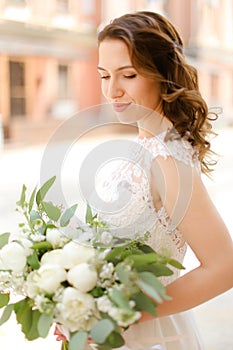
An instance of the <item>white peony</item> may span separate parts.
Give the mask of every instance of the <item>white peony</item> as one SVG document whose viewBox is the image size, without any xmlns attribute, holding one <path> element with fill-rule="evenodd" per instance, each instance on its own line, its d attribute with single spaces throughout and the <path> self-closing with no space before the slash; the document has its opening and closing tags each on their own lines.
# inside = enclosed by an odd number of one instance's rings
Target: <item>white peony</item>
<svg viewBox="0 0 233 350">
<path fill-rule="evenodd" d="M 0 250 L 0 257 L 2 268 L 5 270 L 12 270 L 13 273 L 22 273 L 26 265 L 27 257 L 28 250 L 23 248 L 19 243 L 15 242 L 11 242 L 7 244 Z"/>
<path fill-rule="evenodd" d="M 93 269 L 86 263 L 82 263 L 70 269 L 67 274 L 67 279 L 70 284 L 85 293 L 93 289 L 95 286 L 97 282 L 97 272 Z"/>
<path fill-rule="evenodd" d="M 63 241 L 63 236 L 61 232 L 58 229 L 54 228 L 48 228 L 46 231 L 46 240 L 54 247 L 52 248 L 56 248 L 60 247 Z"/>
<path fill-rule="evenodd" d="M 68 287 L 64 290 L 63 295 L 62 302 L 57 304 L 57 309 L 58 313 L 56 319 L 57 322 L 62 324 L 66 327 L 72 332 L 79 331 L 85 331 L 90 330 L 92 326 L 97 320 L 95 316 L 96 312 L 95 302 L 94 298 L 90 295 L 82 292 L 72 287 Z"/>
<path fill-rule="evenodd" d="M 60 265 L 61 267 L 62 257 L 62 249 L 54 249 L 54 250 L 47 252 L 42 256 L 41 261 L 41 265 L 50 264 Z"/>
<path fill-rule="evenodd" d="M 60 286 L 61 282 L 65 281 L 67 276 L 67 274 L 65 270 L 60 266 L 56 264 L 44 264 L 39 268 L 37 272 L 38 272 L 37 285 L 39 286 L 40 290 L 45 292 L 51 294 L 55 293 L 56 291 Z"/>
<path fill-rule="evenodd" d="M 87 262 L 90 258 L 94 257 L 95 253 L 95 249 L 94 248 L 78 244 L 78 243 L 71 241 L 64 246 L 62 250 L 62 265 L 65 269 L 69 269 L 81 263 Z"/>
</svg>

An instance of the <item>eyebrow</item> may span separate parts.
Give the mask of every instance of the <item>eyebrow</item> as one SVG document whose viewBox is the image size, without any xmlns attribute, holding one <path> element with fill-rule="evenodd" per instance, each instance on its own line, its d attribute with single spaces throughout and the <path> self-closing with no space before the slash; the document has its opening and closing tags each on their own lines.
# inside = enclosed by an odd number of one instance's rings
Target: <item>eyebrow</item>
<svg viewBox="0 0 233 350">
<path fill-rule="evenodd" d="M 116 69 L 116 71 L 120 71 L 125 69 L 132 68 L 134 69 L 135 68 L 131 65 L 125 65 L 127 66 L 123 66 Z M 98 65 L 97 69 L 103 71 L 107 71 L 107 70 L 99 66 Z"/>
</svg>

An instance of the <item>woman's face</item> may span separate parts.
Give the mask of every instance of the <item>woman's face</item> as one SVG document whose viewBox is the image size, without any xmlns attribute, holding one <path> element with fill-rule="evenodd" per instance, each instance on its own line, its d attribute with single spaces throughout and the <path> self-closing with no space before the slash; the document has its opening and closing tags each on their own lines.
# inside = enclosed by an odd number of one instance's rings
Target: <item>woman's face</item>
<svg viewBox="0 0 233 350">
<path fill-rule="evenodd" d="M 115 39 L 105 39 L 100 43 L 99 50 L 99 59 L 98 70 L 102 80 L 102 92 L 107 101 L 112 104 L 115 111 L 119 119 L 123 122 L 136 122 L 145 117 L 145 113 L 129 113 L 129 111 L 139 107 L 140 106 L 145 107 L 143 112 L 147 109 L 159 112 L 160 92 L 159 85 L 155 80 L 144 77 L 138 73 L 132 64 L 126 44 L 123 41 Z"/>
</svg>

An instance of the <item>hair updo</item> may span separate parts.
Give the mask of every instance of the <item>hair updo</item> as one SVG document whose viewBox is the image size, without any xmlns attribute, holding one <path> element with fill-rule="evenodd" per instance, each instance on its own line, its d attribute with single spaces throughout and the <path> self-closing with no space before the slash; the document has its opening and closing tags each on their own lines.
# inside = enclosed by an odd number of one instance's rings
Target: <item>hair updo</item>
<svg viewBox="0 0 233 350">
<path fill-rule="evenodd" d="M 122 40 L 127 46 L 132 64 L 139 74 L 155 79 L 160 84 L 162 107 L 163 113 L 172 123 L 181 136 L 186 138 L 198 152 L 202 172 L 207 174 L 211 171 L 211 167 L 214 163 L 209 156 L 213 153 L 210 149 L 210 143 L 207 138 L 211 131 L 211 127 L 209 114 L 207 105 L 201 95 L 199 90 L 197 72 L 195 68 L 187 64 L 183 52 L 183 42 L 174 26 L 165 18 L 157 13 L 145 11 L 141 11 L 131 14 L 127 14 L 115 19 L 109 24 L 99 33 L 98 38 L 99 43 L 106 39 L 115 39 Z"/>
</svg>

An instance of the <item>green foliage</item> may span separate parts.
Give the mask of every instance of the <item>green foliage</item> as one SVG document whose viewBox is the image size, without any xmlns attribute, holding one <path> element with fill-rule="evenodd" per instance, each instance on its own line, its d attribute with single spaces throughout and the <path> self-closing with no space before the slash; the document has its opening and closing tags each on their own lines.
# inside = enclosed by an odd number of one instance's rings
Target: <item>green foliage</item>
<svg viewBox="0 0 233 350">
<path fill-rule="evenodd" d="M 0 308 L 1 308 L 7 305 L 9 301 L 10 297 L 11 296 L 7 293 L 8 294 L 1 294 L 0 292 Z"/>
<path fill-rule="evenodd" d="M 112 332 L 114 331 L 114 324 L 108 319 L 104 319 L 99 321 L 92 327 L 90 334 L 93 341 L 99 344 L 101 344 L 105 342 L 105 341 L 111 333 Z"/>
<path fill-rule="evenodd" d="M 136 294 L 132 297 L 132 300 L 134 300 L 136 304 L 137 310 L 141 311 L 145 311 L 149 313 L 154 316 L 158 315 L 157 314 L 155 309 L 157 305 L 156 302 L 155 302 L 146 296 L 144 293 L 140 292 Z"/>
<path fill-rule="evenodd" d="M 145 271 L 147 272 L 142 272 L 138 274 L 138 277 L 137 284 L 141 289 L 144 292 L 153 298 L 156 302 L 161 303 L 162 303 L 163 299 L 170 300 L 170 299 L 166 294 L 164 286 L 161 283 L 152 273 Z"/>
<path fill-rule="evenodd" d="M 19 201 L 16 202 L 16 204 L 22 208 L 24 208 L 25 204 L 25 199 L 26 189 L 27 189 L 25 185 L 23 185 L 20 198 Z"/>
<path fill-rule="evenodd" d="M 49 332 L 51 326 L 53 322 L 54 313 L 52 311 L 49 313 L 44 313 L 40 315 L 37 326 L 38 332 L 40 337 L 45 338 L 46 338 Z"/>
<path fill-rule="evenodd" d="M 37 328 L 39 319 L 41 315 L 41 313 L 37 310 L 33 310 L 31 305 L 30 298 L 26 298 L 14 304 L 14 309 L 16 316 L 17 322 L 22 325 L 21 326 L 21 330 L 25 335 L 28 340 L 33 340 L 39 337 L 40 335 Z"/>
<path fill-rule="evenodd" d="M 27 257 L 27 263 L 35 270 L 39 269 L 40 265 L 38 257 L 35 251 L 34 250 L 33 254 Z"/>
<path fill-rule="evenodd" d="M 8 233 L 4 233 L 0 235 L 0 249 L 8 243 L 10 235 L 10 233 L 6 232 Z"/>
<path fill-rule="evenodd" d="M 60 209 L 52 204 L 53 203 L 47 202 L 41 202 L 41 205 L 43 209 L 49 218 L 54 221 L 58 221 L 58 220 L 60 217 L 61 213 Z"/>
<path fill-rule="evenodd" d="M 70 220 L 73 216 L 74 215 L 78 205 L 76 204 L 72 206 L 65 211 L 62 215 L 60 219 L 60 223 L 61 227 L 64 227 L 68 225 L 70 221 Z"/>
<path fill-rule="evenodd" d="M 123 294 L 123 292 L 118 289 L 114 288 L 111 292 L 110 294 L 110 298 L 115 304 L 116 305 L 120 308 L 124 310 L 128 313 L 132 313 L 132 308 L 130 307 L 128 298 Z"/>
<path fill-rule="evenodd" d="M 69 350 L 84 350 L 87 342 L 88 334 L 85 332 L 76 332 L 71 335 L 71 338 L 69 344 Z"/>
<path fill-rule="evenodd" d="M 36 194 L 36 202 L 38 206 L 42 202 L 45 197 L 47 193 L 54 183 L 56 178 L 56 176 L 54 176 L 51 178 L 43 184 L 41 188 L 40 188 Z"/>
<path fill-rule="evenodd" d="M 0 326 L 4 324 L 4 323 L 8 321 L 11 315 L 13 310 L 14 310 L 14 305 L 12 304 L 10 304 L 6 306 L 1 316 L 0 321 Z"/>
<path fill-rule="evenodd" d="M 28 209 L 29 213 L 31 212 L 34 202 L 36 193 L 37 187 L 35 187 L 32 193 L 30 198 L 29 203 Z"/>
</svg>

